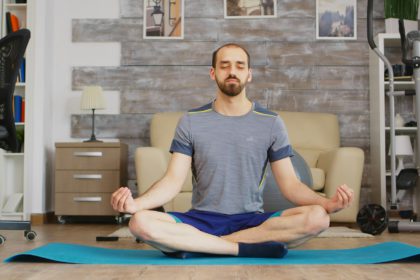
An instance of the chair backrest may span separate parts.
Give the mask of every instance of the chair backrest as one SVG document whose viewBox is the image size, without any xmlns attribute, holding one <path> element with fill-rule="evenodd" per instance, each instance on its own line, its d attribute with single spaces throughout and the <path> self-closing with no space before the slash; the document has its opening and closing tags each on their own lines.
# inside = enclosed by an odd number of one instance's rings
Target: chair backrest
<svg viewBox="0 0 420 280">
<path fill-rule="evenodd" d="M 340 137 L 339 124 L 337 116 L 333 114 L 325 113 L 297 112 L 278 111 L 279 116 L 283 119 L 287 129 L 290 143 L 292 144 L 293 148 L 297 150 L 311 167 L 315 166 L 319 155 L 321 152 L 338 148 L 340 145 Z"/>
<path fill-rule="evenodd" d="M 150 136 L 151 146 L 157 148 L 161 149 L 166 157 L 168 163 L 170 155 L 169 151 L 175 132 L 178 123 L 180 119 L 186 112 L 164 112 L 154 114 L 151 122 L 150 131 Z M 190 192 L 192 189 L 192 175 L 190 170 L 189 172 L 183 186 L 182 187 L 182 191 Z"/>
<path fill-rule="evenodd" d="M 3 139 L 0 139 L 0 148 L 11 151 L 17 152 L 17 147 L 16 132 L 13 111 L 13 95 L 18 74 L 21 63 L 23 57 L 30 38 L 30 31 L 26 29 L 22 29 L 9 34 L 0 40 L 0 127 L 2 127 L 3 132 L 7 130 L 7 133 L 3 133 Z"/>
<path fill-rule="evenodd" d="M 165 112 L 161 113 L 156 113 L 153 117 L 151 122 L 150 131 L 150 139 L 152 147 L 156 147 L 168 152 L 173 139 L 175 133 L 176 127 L 180 119 L 186 112 Z"/>
</svg>

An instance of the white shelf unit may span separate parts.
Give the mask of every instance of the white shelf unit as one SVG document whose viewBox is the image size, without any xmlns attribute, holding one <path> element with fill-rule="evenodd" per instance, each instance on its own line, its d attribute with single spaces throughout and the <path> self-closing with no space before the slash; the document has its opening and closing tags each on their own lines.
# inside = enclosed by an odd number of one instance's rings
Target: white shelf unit
<svg viewBox="0 0 420 280">
<path fill-rule="evenodd" d="M 9 12 L 17 17 L 19 21 L 19 28 L 27 28 L 27 3 L 15 3 L 15 0 L 0 0 L 2 4 L 2 13 L 1 20 L 2 18 L 1 27 L 1 33 L 3 38 L 7 34 L 6 21 L 6 13 Z M 15 86 L 15 95 L 19 95 L 25 98 L 25 91 L 26 83 L 18 81 Z M 18 124 L 22 125 L 21 123 Z"/>
<path fill-rule="evenodd" d="M 374 52 L 370 49 L 369 60 L 370 106 L 370 145 L 371 167 L 371 194 L 372 202 L 382 205 L 385 209 L 389 209 L 390 177 L 390 157 L 388 156 L 390 132 L 389 121 L 389 111 L 388 96 L 385 94 L 389 87 L 389 82 L 385 80 L 384 74 L 385 68 L 384 64 Z M 375 42 L 379 50 L 388 57 L 392 57 L 391 64 L 402 64 L 401 59 L 397 60 L 398 56 L 394 55 L 396 50 L 400 54 L 400 38 L 399 34 L 390 34 L 380 33 L 375 38 Z M 394 91 L 415 90 L 414 81 L 394 81 Z M 397 96 L 395 99 L 395 114 L 408 112 L 400 112 L 398 105 L 404 102 L 414 105 L 413 96 Z M 396 134 L 402 134 L 409 135 L 414 141 L 418 127 L 396 127 Z M 420 200 L 420 186 L 415 187 L 415 198 L 413 202 L 414 211 L 420 213 L 419 204 L 415 202 Z M 388 56 L 387 51 L 394 52 L 393 55 Z M 415 116 L 415 108 L 409 112 Z M 412 141 L 413 149 L 415 146 Z"/>
<path fill-rule="evenodd" d="M 25 208 L 27 203 L 24 203 L 26 190 L 24 176 L 24 167 L 25 155 L 23 152 L 19 153 L 9 153 L 0 149 L 0 220 L 29 220 L 29 214 Z M 27 4 L 16 4 L 14 0 L 0 0 L 1 4 L 1 37 L 7 36 L 6 25 L 6 12 L 9 12 L 18 17 L 20 28 L 27 28 Z M 15 194 L 23 194 L 23 198 L 17 206 L 15 210 L 11 212 L 5 212 L 4 207 L 7 203 Z M 17 82 L 15 86 L 15 90 L 14 94 L 22 96 L 24 99 L 26 96 L 26 83 L 22 82 Z M 17 122 L 16 125 L 17 129 L 21 128 L 25 129 L 25 122 Z"/>
<path fill-rule="evenodd" d="M 25 218 L 23 206 L 23 199 L 12 212 L 7 212 L 3 211 L 6 204 L 7 204 L 8 200 L 12 198 L 14 194 L 18 194 L 19 193 L 24 194 L 23 167 L 24 155 L 23 153 L 7 153 L 0 149 L 0 164 L 1 168 L 0 175 L 0 203 L 1 207 L 0 212 L 0 220 L 24 220 Z"/>
</svg>

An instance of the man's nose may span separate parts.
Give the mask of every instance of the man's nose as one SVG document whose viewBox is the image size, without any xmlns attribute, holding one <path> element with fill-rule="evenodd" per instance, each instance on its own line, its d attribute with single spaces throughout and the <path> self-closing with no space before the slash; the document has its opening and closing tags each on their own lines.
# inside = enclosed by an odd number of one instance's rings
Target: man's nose
<svg viewBox="0 0 420 280">
<path fill-rule="evenodd" d="M 238 70 L 235 66 L 231 66 L 233 67 L 230 67 L 229 75 L 230 75 L 236 78 L 236 74 Z"/>
</svg>

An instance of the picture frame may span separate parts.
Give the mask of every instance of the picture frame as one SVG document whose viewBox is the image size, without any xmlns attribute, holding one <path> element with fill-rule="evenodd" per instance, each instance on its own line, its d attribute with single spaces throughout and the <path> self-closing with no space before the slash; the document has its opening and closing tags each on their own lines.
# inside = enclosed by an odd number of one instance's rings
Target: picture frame
<svg viewBox="0 0 420 280">
<path fill-rule="evenodd" d="M 224 0 L 224 18 L 229 19 L 241 19 L 264 18 L 277 18 L 277 0 Z"/>
<path fill-rule="evenodd" d="M 316 0 L 316 40 L 357 40 L 357 0 Z"/>
<path fill-rule="evenodd" d="M 184 39 L 184 0 L 143 0 L 143 39 Z"/>
</svg>

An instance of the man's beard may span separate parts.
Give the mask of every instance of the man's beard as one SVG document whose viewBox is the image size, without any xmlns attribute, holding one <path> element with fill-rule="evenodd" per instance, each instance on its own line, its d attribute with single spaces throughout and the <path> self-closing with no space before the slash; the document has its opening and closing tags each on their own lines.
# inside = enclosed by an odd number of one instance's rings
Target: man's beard
<svg viewBox="0 0 420 280">
<path fill-rule="evenodd" d="M 223 81 L 219 80 L 216 75 L 216 82 L 221 92 L 228 96 L 233 97 L 239 95 L 245 87 L 246 83 L 247 82 L 243 82 L 234 75 L 230 75 Z M 225 82 L 229 79 L 235 79 L 239 82 L 237 83 L 232 83 L 228 84 Z"/>
</svg>

